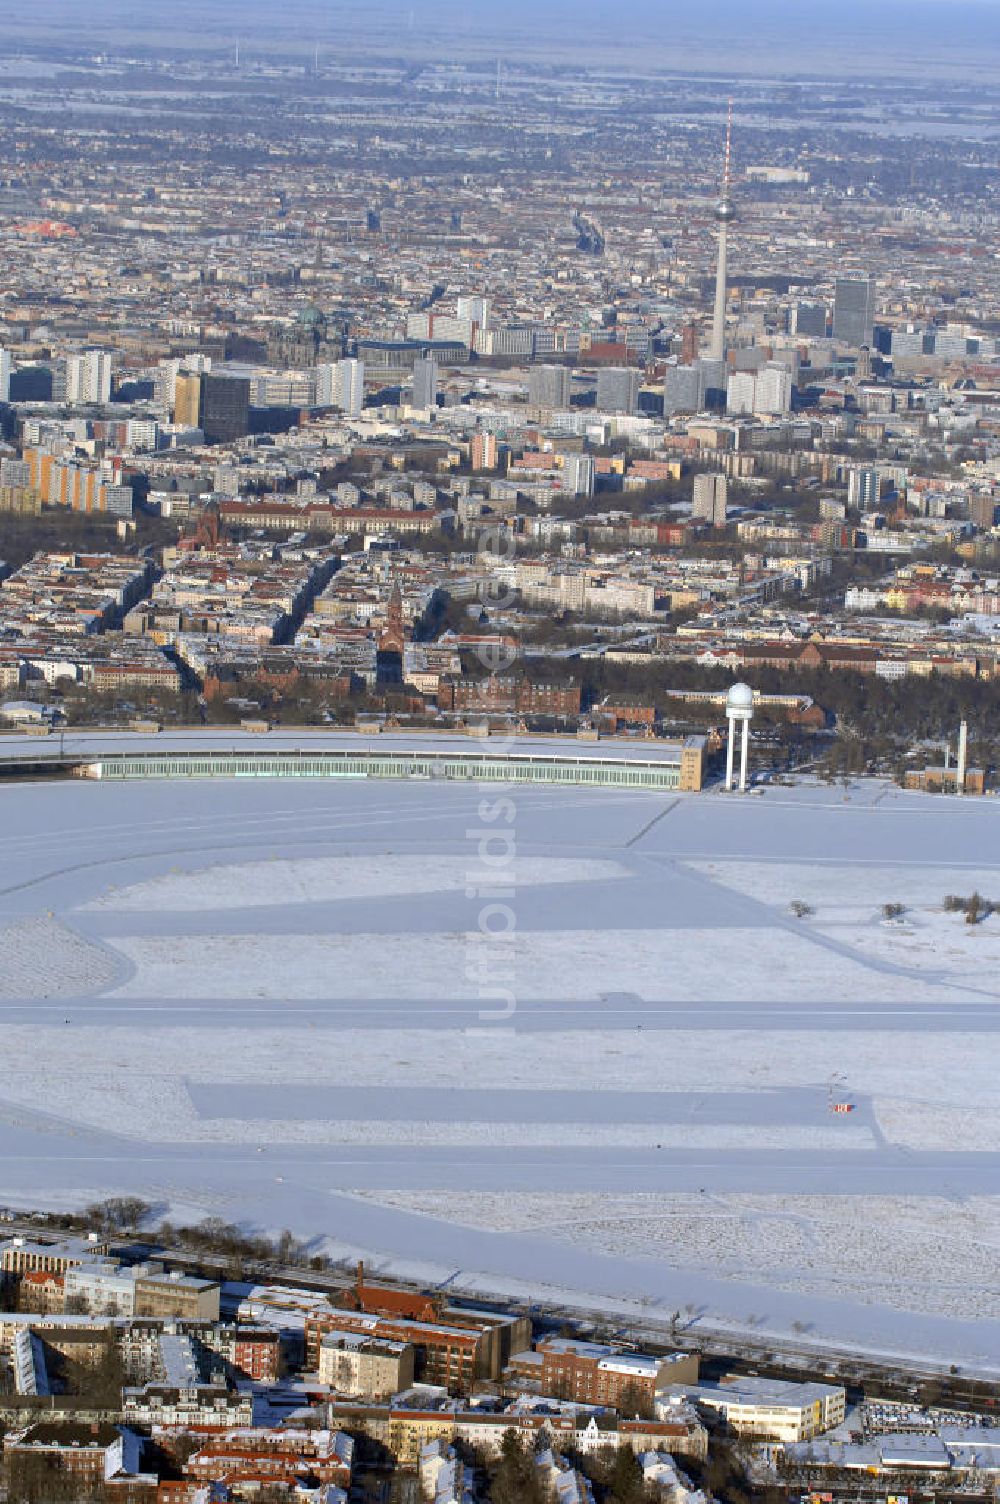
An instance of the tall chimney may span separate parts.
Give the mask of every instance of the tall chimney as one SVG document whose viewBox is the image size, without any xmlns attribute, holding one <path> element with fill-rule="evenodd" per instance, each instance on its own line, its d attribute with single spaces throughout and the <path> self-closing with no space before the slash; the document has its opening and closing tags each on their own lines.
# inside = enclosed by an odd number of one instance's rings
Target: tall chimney
<svg viewBox="0 0 1000 1504">
<path fill-rule="evenodd" d="M 967 738 L 968 732 L 967 721 L 963 719 L 960 725 L 958 748 L 958 759 L 956 777 L 956 793 L 963 794 L 965 790 L 966 769 L 967 763 Z"/>
</svg>

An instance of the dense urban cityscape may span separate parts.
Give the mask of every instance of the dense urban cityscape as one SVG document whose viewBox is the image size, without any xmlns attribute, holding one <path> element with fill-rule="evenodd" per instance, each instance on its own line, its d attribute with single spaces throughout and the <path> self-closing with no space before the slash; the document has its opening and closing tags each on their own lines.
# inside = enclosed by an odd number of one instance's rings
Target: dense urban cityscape
<svg viewBox="0 0 1000 1504">
<path fill-rule="evenodd" d="M 223 716 L 350 723 L 361 710 L 416 724 L 515 715 L 529 728 L 712 729 L 712 705 L 736 672 L 769 698 L 769 760 L 819 756 L 829 768 L 934 769 L 967 716 L 976 763 L 989 764 L 998 625 L 998 358 L 1000 327 L 995 150 L 985 126 L 994 97 L 944 90 L 939 117 L 982 119 L 983 138 L 901 135 L 898 101 L 866 86 L 784 86 L 777 103 L 760 85 L 733 92 L 731 183 L 723 94 L 696 81 L 625 80 L 593 70 L 557 84 L 531 67 L 334 62 L 316 54 L 311 63 L 74 57 L 9 79 L 2 203 L 5 259 L 0 395 L 7 400 L 0 500 L 10 522 L 3 600 L 8 719 L 103 720 L 141 709 L 168 720 Z M 144 577 L 120 593 L 121 559 L 142 554 Z M 53 531 L 57 507 L 87 519 Z M 910 694 L 911 675 L 933 681 L 927 696 Z M 860 705 L 856 675 L 875 682 Z"/>
<path fill-rule="evenodd" d="M 45 0 L 0 37 L 0 1011 L 0 1498 L 12 1504 L 418 1504 L 994 1504 L 1000 1495 L 1000 1113 L 995 1096 L 1000 994 L 1000 74 L 993 0 L 805 16 L 779 0 L 755 16 L 653 5 L 415 5 L 164 8 Z"/>
</svg>

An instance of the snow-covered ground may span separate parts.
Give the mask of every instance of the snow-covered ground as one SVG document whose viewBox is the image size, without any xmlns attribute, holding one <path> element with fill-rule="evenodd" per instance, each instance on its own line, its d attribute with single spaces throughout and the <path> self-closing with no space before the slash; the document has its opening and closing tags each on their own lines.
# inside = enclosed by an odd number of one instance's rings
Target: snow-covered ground
<svg viewBox="0 0 1000 1504">
<path fill-rule="evenodd" d="M 944 910 L 943 902 L 949 894 L 968 899 L 975 891 L 1000 903 L 1000 876 L 994 868 L 943 870 L 932 863 L 923 868 L 857 865 L 820 859 L 809 863 L 745 863 L 711 862 L 692 864 L 713 880 L 786 913 L 792 903 L 805 903 L 814 911 L 802 921 L 835 940 L 844 942 L 861 956 L 890 963 L 918 976 L 961 982 L 1000 999 L 1000 914 L 990 915 L 971 926 L 962 912 Z M 901 905 L 903 914 L 885 918 L 884 905 Z M 953 886 L 941 887 L 946 878 Z"/>
<path fill-rule="evenodd" d="M 675 929 L 557 929 L 518 932 L 497 975 L 527 1003 L 567 1001 L 567 977 L 572 977 L 574 1000 L 596 1000 L 619 991 L 655 1001 L 736 1002 L 748 994 L 775 1002 L 823 1003 L 831 997 L 864 1003 L 871 996 L 872 974 L 863 961 L 836 951 L 819 952 L 807 935 L 785 932 L 779 945 L 763 945 L 759 929 L 684 929 L 682 942 Z M 248 932 L 200 936 L 198 946 L 179 954 L 175 935 L 109 935 L 110 943 L 134 964 L 134 974 L 119 993 L 134 997 L 301 1000 L 356 998 L 371 990 L 381 998 L 416 1003 L 468 999 L 477 982 L 476 945 L 466 932 L 389 934 L 362 930 L 349 934 L 298 934 L 279 968 L 274 965 L 274 935 Z M 905 971 L 886 970 L 878 981 L 881 1001 L 934 1003 L 935 989 Z"/>
<path fill-rule="evenodd" d="M 1000 809 L 990 801 L 926 799 L 879 785 L 781 790 L 753 800 L 547 789 L 499 791 L 437 784 L 218 782 L 36 785 L 0 792 L 0 1202 L 60 1206 L 127 1189 L 184 1218 L 212 1214 L 296 1233 L 392 1265 L 493 1289 L 537 1287 L 785 1330 L 794 1322 L 830 1336 L 1000 1365 L 1000 1106 L 995 1104 L 1000 1018 L 1000 916 L 973 927 L 941 908 L 946 893 L 1000 895 Z M 906 906 L 899 921 L 882 918 L 888 902 Z"/>
<path fill-rule="evenodd" d="M 16 919 L 0 927 L 0 998 L 76 996 L 110 986 L 118 974 L 119 968 L 113 955 L 87 940 L 49 915 Z"/>
<path fill-rule="evenodd" d="M 774 1288 L 806 1296 L 834 1291 L 868 1305 L 891 1301 L 899 1284 L 905 1280 L 912 1310 L 952 1313 L 958 1319 L 973 1314 L 992 1316 L 1000 1305 L 1000 1242 L 996 1232 L 1000 1197 L 968 1197 L 945 1218 L 934 1198 L 893 1195 L 860 1198 L 762 1195 L 681 1195 L 665 1200 L 651 1194 L 564 1194 L 557 1197 L 470 1192 L 440 1200 L 409 1192 L 378 1196 L 378 1202 L 410 1211 L 443 1215 L 465 1226 L 523 1232 L 544 1225 L 552 1239 L 606 1253 L 654 1258 L 678 1268 L 695 1264 L 708 1273 L 755 1282 L 765 1259 Z M 959 1239 L 966 1254 L 961 1268 L 956 1268 L 948 1252 Z M 808 1300 L 801 1303 L 804 1321 L 808 1320 Z"/>
<path fill-rule="evenodd" d="M 463 891 L 476 875 L 476 866 L 467 859 L 440 855 L 343 854 L 335 858 L 313 857 L 290 861 L 274 857 L 266 862 L 217 864 L 202 871 L 172 871 L 154 879 L 117 890 L 113 885 L 87 908 L 125 912 L 147 912 L 151 909 L 182 911 L 241 909 L 258 905 L 271 906 L 407 894 Z M 542 884 L 628 876 L 628 869 L 615 861 L 556 858 L 515 858 L 507 875 L 517 889 Z"/>
</svg>

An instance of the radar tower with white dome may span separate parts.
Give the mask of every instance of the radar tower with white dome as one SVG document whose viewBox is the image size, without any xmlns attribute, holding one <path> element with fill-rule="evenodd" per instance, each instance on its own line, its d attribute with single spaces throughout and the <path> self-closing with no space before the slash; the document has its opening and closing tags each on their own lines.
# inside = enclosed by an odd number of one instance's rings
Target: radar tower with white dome
<svg viewBox="0 0 1000 1504">
<path fill-rule="evenodd" d="M 739 791 L 745 793 L 747 782 L 749 724 L 754 712 L 754 690 L 748 685 L 739 681 L 731 687 L 727 695 L 726 710 L 728 725 L 726 779 L 726 791 L 732 790 L 734 774 L 734 758 L 737 722 L 742 725 Z"/>
</svg>

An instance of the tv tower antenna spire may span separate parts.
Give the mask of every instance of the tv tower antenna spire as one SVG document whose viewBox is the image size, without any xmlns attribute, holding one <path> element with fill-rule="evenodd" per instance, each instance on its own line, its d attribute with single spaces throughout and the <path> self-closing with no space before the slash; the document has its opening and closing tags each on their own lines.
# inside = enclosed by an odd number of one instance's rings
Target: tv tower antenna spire
<svg viewBox="0 0 1000 1504">
<path fill-rule="evenodd" d="M 733 101 L 730 97 L 728 104 L 721 196 L 715 211 L 715 217 L 719 225 L 718 254 L 710 358 L 717 361 L 725 361 L 725 330 L 728 226 L 737 216 L 730 198 L 731 176 L 731 153 Z"/>
<path fill-rule="evenodd" d="M 733 109 L 733 100 L 730 96 L 728 101 L 727 124 L 725 140 L 723 176 L 723 186 L 722 199 L 723 203 L 728 203 L 729 195 L 731 167 L 731 152 Z"/>
</svg>

